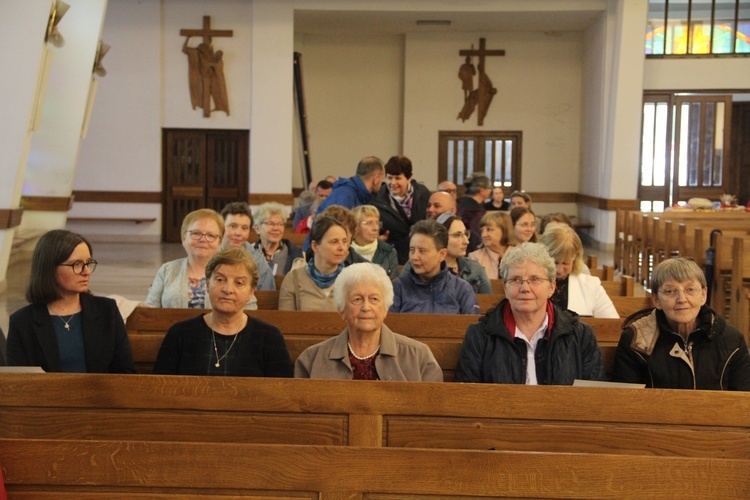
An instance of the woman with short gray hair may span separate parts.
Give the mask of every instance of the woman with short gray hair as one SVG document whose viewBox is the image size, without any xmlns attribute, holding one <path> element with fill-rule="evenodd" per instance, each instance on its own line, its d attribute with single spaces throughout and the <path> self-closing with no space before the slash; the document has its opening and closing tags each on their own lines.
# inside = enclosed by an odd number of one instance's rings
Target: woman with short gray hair
<svg viewBox="0 0 750 500">
<path fill-rule="evenodd" d="M 708 390 L 750 390 L 750 357 L 744 337 L 738 330 L 728 325 L 724 319 L 706 305 L 707 295 L 707 284 L 704 273 L 695 262 L 683 257 L 664 260 L 653 269 L 651 287 L 654 307 L 637 312 L 627 319 L 617 349 L 613 374 L 614 381 L 644 384 L 648 387 Z"/>
<path fill-rule="evenodd" d="M 260 237 L 253 245 L 255 249 L 261 252 L 272 271 L 274 275 L 286 275 L 291 269 L 294 260 L 302 257 L 302 250 L 289 240 L 283 237 L 288 216 L 284 206 L 275 202 L 261 204 L 255 211 L 255 224 L 254 228 Z"/>
<path fill-rule="evenodd" d="M 339 335 L 308 348 L 299 356 L 295 364 L 295 378 L 345 379 L 442 382 L 444 374 L 427 345 L 391 331 L 384 323 L 388 310 L 394 299 L 393 286 L 383 267 L 368 263 L 356 263 L 345 268 L 339 275 L 334 285 L 333 303 L 348 327 Z"/>
<path fill-rule="evenodd" d="M 572 385 L 575 379 L 604 380 L 604 369 L 600 351 L 591 327 L 578 321 L 577 315 L 560 309 L 549 300 L 555 288 L 555 264 L 543 245 L 535 243 L 524 243 L 508 251 L 501 261 L 500 272 L 505 284 L 506 298 L 467 329 L 455 374 L 455 380 L 463 382 L 504 383 L 535 385 Z"/>
</svg>

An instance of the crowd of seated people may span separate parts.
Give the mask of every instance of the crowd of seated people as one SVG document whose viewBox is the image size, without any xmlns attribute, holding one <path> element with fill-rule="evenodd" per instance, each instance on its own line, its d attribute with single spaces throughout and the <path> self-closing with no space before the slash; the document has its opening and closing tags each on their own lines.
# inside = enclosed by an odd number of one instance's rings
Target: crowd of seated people
<svg viewBox="0 0 750 500">
<path fill-rule="evenodd" d="M 385 323 L 388 313 L 448 314 L 479 314 L 477 294 L 492 293 L 491 279 L 503 280 L 506 297 L 467 329 L 454 375 L 457 382 L 569 385 L 576 379 L 605 380 L 602 357 L 592 328 L 578 317 L 619 318 L 599 279 L 589 276 L 582 261 L 583 245 L 565 213 L 549 213 L 538 224 L 527 192 L 513 192 L 509 203 L 503 199 L 503 190 L 478 173 L 467 180 L 468 194 L 457 201 L 455 184 L 444 181 L 445 190 L 426 195 L 424 186 L 413 181 L 405 156 L 391 158 L 391 171 L 372 156 L 361 161 L 362 186 L 353 181 L 337 184 L 342 189 L 363 188 L 352 208 L 332 203 L 310 218 L 310 248 L 307 253 L 283 236 L 289 214 L 281 203 L 264 203 L 253 213 L 245 202 L 229 203 L 220 214 L 206 208 L 189 213 L 182 222 L 181 239 L 186 256 L 160 266 L 144 302 L 151 307 L 201 309 L 196 316 L 173 325 L 165 335 L 152 371 L 159 374 L 427 381 L 443 381 L 443 372 L 427 345 L 390 330 Z M 57 229 L 42 236 L 34 251 L 27 293 L 29 305 L 11 314 L 6 353 L 9 366 L 39 366 L 51 372 L 135 373 L 126 326 L 114 300 L 91 294 L 89 283 L 97 264 L 90 244 L 83 236 Z M 743 335 L 705 305 L 707 288 L 703 271 L 687 259 L 666 259 L 653 270 L 652 306 L 625 320 L 611 379 L 661 388 L 750 390 L 750 357 Z M 274 325 L 248 316 L 244 310 L 256 308 L 255 290 L 275 290 L 274 275 L 285 275 L 278 294 L 280 310 L 338 312 L 346 326 L 341 334 L 306 349 L 296 360 L 291 359 L 282 334 Z M 381 223 L 385 212 L 398 214 L 405 223 L 408 257 L 400 272 L 396 249 L 386 241 L 390 236 Z M 469 254 L 471 231 L 459 211 L 477 223 L 482 246 Z M 390 177 L 384 184 L 376 166 Z M 259 236 L 251 243 L 250 228 Z"/>
</svg>

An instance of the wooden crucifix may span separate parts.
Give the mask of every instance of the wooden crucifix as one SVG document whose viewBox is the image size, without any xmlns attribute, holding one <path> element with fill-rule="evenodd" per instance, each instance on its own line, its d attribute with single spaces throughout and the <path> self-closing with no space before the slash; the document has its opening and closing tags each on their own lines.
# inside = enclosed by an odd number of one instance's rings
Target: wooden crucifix
<svg viewBox="0 0 750 500">
<path fill-rule="evenodd" d="M 475 50 L 473 44 L 471 49 L 464 49 L 459 51 L 459 55 L 466 57 L 465 62 L 461 67 L 458 75 L 462 82 L 465 100 L 464 105 L 458 116 L 462 121 L 466 121 L 477 107 L 478 109 L 478 125 L 482 126 L 493 97 L 497 92 L 485 71 L 485 56 L 505 56 L 505 50 L 487 50 L 485 37 L 479 39 L 479 49 Z M 473 77 L 479 70 L 477 89 L 473 88 Z M 476 70 L 471 62 L 474 56 L 478 56 L 478 64 Z"/>
<path fill-rule="evenodd" d="M 182 50 L 188 56 L 189 72 L 189 83 L 191 103 L 193 108 L 199 107 L 203 109 L 203 117 L 209 117 L 211 112 L 211 100 L 213 99 L 214 106 L 213 110 L 223 111 L 229 116 L 229 107 L 223 68 L 223 51 L 213 51 L 212 42 L 212 37 L 233 37 L 233 30 L 212 30 L 210 24 L 210 16 L 203 16 L 203 29 L 180 29 L 180 36 L 186 37 Z M 193 36 L 202 38 L 202 42 L 196 47 L 189 47 L 188 42 Z"/>
</svg>

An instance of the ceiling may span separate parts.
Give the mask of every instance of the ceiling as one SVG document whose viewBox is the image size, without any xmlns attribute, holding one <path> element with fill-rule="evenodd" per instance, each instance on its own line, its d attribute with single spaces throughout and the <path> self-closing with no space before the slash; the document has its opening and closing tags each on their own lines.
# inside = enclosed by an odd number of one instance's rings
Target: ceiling
<svg viewBox="0 0 750 500">
<path fill-rule="evenodd" d="M 319 10 L 295 10 L 295 32 L 299 34 L 345 34 L 380 35 L 414 33 L 457 32 L 522 31 L 581 31 L 594 22 L 603 12 L 595 10 L 583 10 L 520 12 L 479 11 L 465 12 L 367 11 Z M 450 25 L 418 25 L 416 21 L 450 21 Z"/>
</svg>

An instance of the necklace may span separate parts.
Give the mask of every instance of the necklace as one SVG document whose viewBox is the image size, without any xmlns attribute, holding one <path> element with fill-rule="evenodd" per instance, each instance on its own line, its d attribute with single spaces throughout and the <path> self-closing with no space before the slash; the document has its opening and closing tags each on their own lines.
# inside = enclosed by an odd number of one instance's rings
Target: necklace
<svg viewBox="0 0 750 500">
<path fill-rule="evenodd" d="M 374 352 L 369 355 L 362 357 L 358 356 L 353 350 L 352 345 L 348 342 L 347 342 L 350 353 L 357 359 L 361 361 L 367 360 L 371 358 L 379 352 L 380 346 L 379 344 L 378 346 Z"/>
<path fill-rule="evenodd" d="M 56 315 L 64 324 L 65 329 L 69 331 L 70 329 L 70 322 L 71 322 L 73 318 L 77 313 L 73 313 L 73 314 L 69 316 L 67 320 L 61 315 Z"/>
<path fill-rule="evenodd" d="M 221 361 L 225 359 L 233 347 L 238 337 L 240 332 L 236 333 L 232 342 L 229 347 L 221 357 L 219 357 L 215 336 L 216 333 L 211 325 L 212 335 L 213 347 L 217 360 L 214 366 L 218 368 L 220 365 Z M 213 321 L 210 322 L 213 324 Z"/>
</svg>

